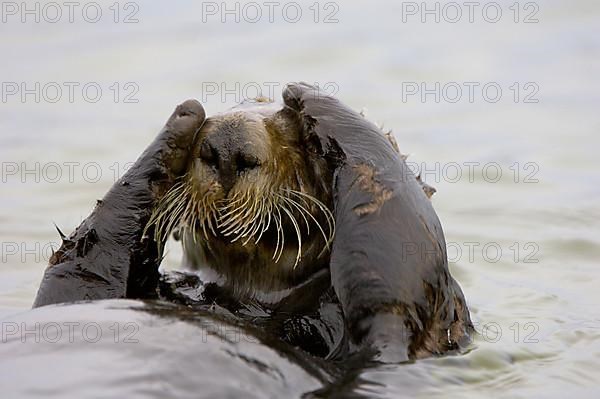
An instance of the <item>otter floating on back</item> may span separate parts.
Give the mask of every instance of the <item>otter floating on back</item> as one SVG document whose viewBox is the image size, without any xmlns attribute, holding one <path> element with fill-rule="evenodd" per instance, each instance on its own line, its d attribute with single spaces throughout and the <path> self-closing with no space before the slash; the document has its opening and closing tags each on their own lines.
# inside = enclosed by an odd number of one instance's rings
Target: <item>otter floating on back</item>
<svg viewBox="0 0 600 399">
<path fill-rule="evenodd" d="M 458 350 L 469 343 L 472 326 L 462 291 L 448 271 L 446 248 L 442 228 L 428 198 L 433 191 L 410 172 L 395 143 L 361 115 L 313 87 L 303 84 L 291 84 L 283 91 L 283 106 L 263 100 L 247 103 L 206 119 L 201 105 L 193 100 L 180 105 L 156 140 L 112 188 L 88 218 L 70 235 L 52 258 L 36 298 L 35 306 L 86 299 L 125 298 L 163 299 L 194 306 L 217 303 L 233 317 L 260 326 L 281 339 L 317 355 L 337 360 L 358 351 L 374 349 L 378 360 L 400 361 Z M 165 240 L 173 232 L 180 234 L 184 248 L 184 267 L 211 270 L 215 280 L 202 281 L 190 274 L 159 275 L 158 269 Z"/>
</svg>

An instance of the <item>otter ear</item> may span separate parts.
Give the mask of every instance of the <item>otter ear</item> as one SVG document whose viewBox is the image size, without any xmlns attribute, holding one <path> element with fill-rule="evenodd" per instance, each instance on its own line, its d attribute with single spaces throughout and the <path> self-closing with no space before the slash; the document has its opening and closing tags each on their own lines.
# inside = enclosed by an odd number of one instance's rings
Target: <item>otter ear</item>
<svg viewBox="0 0 600 399">
<path fill-rule="evenodd" d="M 445 243 L 439 221 L 428 200 L 409 169 L 380 130 L 361 115 L 335 99 L 304 83 L 287 85 L 283 93 L 284 104 L 297 112 L 307 133 L 315 135 L 319 140 L 326 154 L 330 151 L 341 153 L 340 161 L 332 172 L 335 177 L 333 185 L 336 229 L 331 255 L 330 268 L 332 284 L 341 304 L 352 340 L 361 346 L 372 346 L 381 350 L 382 359 L 400 361 L 408 359 L 410 343 L 418 338 L 411 336 L 428 324 L 420 315 L 433 315 L 428 295 L 438 294 L 441 274 L 447 273 Z M 425 293 L 425 286 L 431 287 L 433 291 Z"/>
</svg>

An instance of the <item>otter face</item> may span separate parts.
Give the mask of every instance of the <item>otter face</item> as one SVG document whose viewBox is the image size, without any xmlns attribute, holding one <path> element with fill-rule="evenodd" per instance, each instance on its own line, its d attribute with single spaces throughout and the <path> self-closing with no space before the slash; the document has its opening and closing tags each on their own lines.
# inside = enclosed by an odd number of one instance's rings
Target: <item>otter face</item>
<svg viewBox="0 0 600 399">
<path fill-rule="evenodd" d="M 199 132 L 188 173 L 164 198 L 150 221 L 156 224 L 157 239 L 164 240 L 176 227 L 183 230 L 183 244 L 189 266 L 196 267 L 207 266 L 217 272 L 236 293 L 242 296 L 260 291 L 270 292 L 291 287 L 327 264 L 328 250 L 334 231 L 334 219 L 332 214 L 331 181 L 325 160 L 310 149 L 297 122 L 284 110 L 272 103 L 259 102 L 238 106 L 227 112 L 208 118 Z"/>
</svg>

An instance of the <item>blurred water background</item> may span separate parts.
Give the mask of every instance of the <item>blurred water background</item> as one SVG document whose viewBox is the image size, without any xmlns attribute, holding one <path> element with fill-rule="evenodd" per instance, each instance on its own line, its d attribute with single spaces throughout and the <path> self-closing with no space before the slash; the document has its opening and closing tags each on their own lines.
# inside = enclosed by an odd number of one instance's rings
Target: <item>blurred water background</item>
<svg viewBox="0 0 600 399">
<path fill-rule="evenodd" d="M 103 14 L 97 23 L 87 22 L 82 15 L 85 2 L 74 10 L 74 23 L 69 22 L 68 10 L 61 2 L 62 19 L 51 24 L 57 13 L 39 3 L 40 22 L 27 15 L 25 23 L 3 3 L 0 43 L 2 98 L 0 105 L 0 159 L 3 167 L 0 194 L 0 241 L 3 247 L 0 268 L 0 318 L 30 308 L 50 252 L 60 242 L 53 223 L 68 233 L 82 221 L 115 180 L 153 138 L 177 104 L 190 97 L 201 100 L 209 114 L 225 110 L 245 97 L 260 94 L 279 98 L 284 83 L 301 80 L 319 85 L 356 109 L 365 109 L 368 117 L 392 130 L 403 152 L 411 154 L 409 161 L 438 192 L 432 199 L 445 230 L 453 275 L 461 283 L 479 333 L 473 350 L 465 355 L 365 370 L 356 389 L 371 396 L 394 397 L 409 393 L 426 397 L 597 397 L 600 374 L 600 273 L 598 269 L 600 254 L 600 3 L 594 0 L 517 2 L 513 0 L 478 3 L 471 16 L 463 3 L 438 2 L 438 13 L 426 13 L 421 2 L 366 1 L 276 3 L 271 19 L 263 1 L 250 8 L 239 2 L 239 15 L 221 14 L 223 3 L 178 0 L 166 2 L 96 2 Z M 177 243 L 170 243 L 165 268 L 176 268 L 181 254 Z M 95 9 L 86 8 L 86 19 L 95 20 Z M 428 1 L 427 10 L 436 10 L 436 2 Z M 35 11 L 35 2 L 24 3 Z M 235 11 L 234 1 L 225 6 Z"/>
</svg>

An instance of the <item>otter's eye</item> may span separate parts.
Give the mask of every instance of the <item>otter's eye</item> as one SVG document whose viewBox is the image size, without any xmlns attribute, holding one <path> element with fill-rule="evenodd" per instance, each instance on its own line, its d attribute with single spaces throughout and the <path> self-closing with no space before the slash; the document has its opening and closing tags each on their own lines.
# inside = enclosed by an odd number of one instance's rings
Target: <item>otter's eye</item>
<svg viewBox="0 0 600 399">
<path fill-rule="evenodd" d="M 206 140 L 201 144 L 199 155 L 200 158 L 206 163 L 213 166 L 218 166 L 218 154 L 215 148 Z"/>
<path fill-rule="evenodd" d="M 240 152 L 236 161 L 238 173 L 239 173 L 256 168 L 260 165 L 260 161 L 257 156 L 243 151 Z"/>
</svg>

